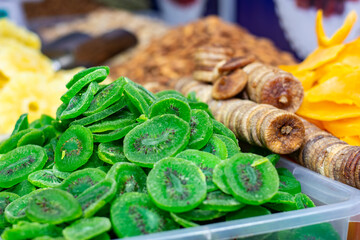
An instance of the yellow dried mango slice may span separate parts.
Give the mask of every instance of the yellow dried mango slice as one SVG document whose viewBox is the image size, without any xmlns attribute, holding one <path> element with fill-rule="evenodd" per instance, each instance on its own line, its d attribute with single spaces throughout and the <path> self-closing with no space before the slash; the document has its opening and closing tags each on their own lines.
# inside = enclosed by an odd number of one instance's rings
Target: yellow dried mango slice
<svg viewBox="0 0 360 240">
<path fill-rule="evenodd" d="M 297 72 L 293 74 L 293 75 L 300 80 L 304 89 L 304 91 L 306 91 L 312 88 L 317 81 L 316 75 L 314 71 L 304 71 L 300 72 Z"/>
<path fill-rule="evenodd" d="M 356 146 L 360 146 L 360 136 L 348 136 L 340 138 L 340 140 L 344 141 L 351 145 Z"/>
<path fill-rule="evenodd" d="M 341 137 L 359 135 L 360 137 L 360 117 L 355 117 L 357 118 L 351 118 L 341 119 L 333 121 L 323 121 L 323 125 L 324 129 L 325 129 L 334 135 L 338 137 Z"/>
<path fill-rule="evenodd" d="M 351 105 L 354 104 L 360 107 L 360 91 L 359 93 L 360 85 L 360 71 L 356 71 L 351 73 L 335 74 L 329 79 L 307 91 L 305 96 L 308 102 L 313 102 L 330 101 L 335 103 L 342 104 L 347 104 Z"/>
<path fill-rule="evenodd" d="M 305 96 L 302 104 L 297 112 L 298 115 L 317 120 L 325 121 L 329 121 L 341 119 L 345 118 L 360 117 L 360 107 L 354 105 L 340 104 L 328 101 L 314 102 L 309 102 Z"/>
<path fill-rule="evenodd" d="M 339 64 L 348 65 L 346 66 L 355 67 L 359 67 L 360 65 L 360 38 L 357 38 L 357 39 L 349 43 L 347 43 L 340 53 L 338 55 L 336 58 L 336 62 Z"/>
<path fill-rule="evenodd" d="M 315 74 L 315 78 L 317 78 L 317 84 L 319 84 L 323 83 L 328 80 L 334 77 L 335 76 L 343 76 L 352 72 L 355 71 L 354 67 L 353 67 L 343 64 L 335 62 L 336 63 L 331 64 L 327 64 L 320 68 L 316 69 Z"/>
<path fill-rule="evenodd" d="M 356 13 L 355 11 L 351 11 L 347 16 L 342 26 L 335 32 L 331 38 L 328 38 L 325 33 L 322 22 L 322 12 L 320 9 L 317 13 L 315 26 L 317 35 L 318 45 L 321 47 L 328 47 L 336 45 L 342 43 L 346 38 L 347 37 L 356 21 L 357 17 Z"/>
</svg>

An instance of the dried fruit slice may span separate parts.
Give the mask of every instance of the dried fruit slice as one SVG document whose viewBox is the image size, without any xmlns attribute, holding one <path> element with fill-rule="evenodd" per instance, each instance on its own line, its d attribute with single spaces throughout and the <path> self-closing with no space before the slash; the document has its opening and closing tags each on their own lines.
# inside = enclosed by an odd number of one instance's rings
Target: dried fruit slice
<svg viewBox="0 0 360 240">
<path fill-rule="evenodd" d="M 29 145 L 29 144 L 42 146 L 43 145 L 45 141 L 45 137 L 42 130 L 37 129 L 31 129 L 31 131 L 22 136 L 18 141 L 17 146 L 18 147 L 22 146 Z"/>
<path fill-rule="evenodd" d="M 131 124 L 135 123 L 136 118 L 135 115 L 131 114 L 125 114 L 127 115 L 122 114 L 120 115 L 114 114 L 114 116 L 104 119 L 104 120 L 94 124 L 93 124 L 86 127 L 92 131 L 90 132 L 97 133 L 115 130 L 121 128 L 123 128 Z"/>
<path fill-rule="evenodd" d="M 23 221 L 16 224 L 11 227 L 13 228 L 8 228 L 5 230 L 1 236 L 2 239 L 7 240 L 17 240 L 34 239 L 38 237 L 44 236 L 48 236 L 50 239 L 54 239 L 51 237 L 57 237 L 61 236 L 61 228 L 57 227 L 57 226 L 46 223 L 43 224 L 39 223 L 31 222 L 27 222 Z"/>
<path fill-rule="evenodd" d="M 91 82 L 85 91 L 81 91 L 72 98 L 71 99 L 65 110 L 61 113 L 60 118 L 62 120 L 75 118 L 79 116 L 86 111 L 89 107 L 94 98 L 94 95 L 98 92 L 100 87 L 99 86 L 96 82 Z"/>
<path fill-rule="evenodd" d="M 208 221 L 219 218 L 226 215 L 226 212 L 221 212 L 214 210 L 192 209 L 194 210 L 192 210 L 187 212 L 179 213 L 178 216 L 187 220 L 198 221 Z"/>
<path fill-rule="evenodd" d="M 9 152 L 1 157 L 0 166 L 0 187 L 8 188 L 13 186 L 16 184 L 21 182 L 27 178 L 29 174 L 35 171 L 42 169 L 46 162 L 47 158 L 45 150 L 41 147 L 33 145 L 28 145 L 26 146 L 19 147 Z"/>
<path fill-rule="evenodd" d="M 58 142 L 56 147 L 55 154 L 55 165 L 58 170 L 63 171 L 72 171 L 78 168 L 83 165 L 88 161 L 91 156 L 93 152 L 93 139 L 91 131 L 82 126 L 76 125 L 70 127 L 63 133 Z"/>
<path fill-rule="evenodd" d="M 4 211 L 5 213 L 5 209 L 10 203 L 19 198 L 19 197 L 17 194 L 9 192 L 0 192 L 0 229 L 2 229 L 9 225 L 10 224 L 6 221 Z"/>
<path fill-rule="evenodd" d="M 71 172 L 67 172 L 58 170 L 56 167 L 56 165 L 54 165 L 52 169 L 55 176 L 61 179 L 66 179 L 69 175 L 70 177 Z"/>
<path fill-rule="evenodd" d="M 121 195 L 127 192 L 141 192 L 146 193 L 146 184 L 147 176 L 143 170 L 143 169 L 136 165 L 132 163 L 115 163 L 111 168 L 107 174 L 106 178 L 110 178 L 115 180 L 117 184 L 117 195 Z"/>
<path fill-rule="evenodd" d="M 58 188 L 59 188 L 66 191 L 70 193 L 76 198 L 87 189 L 93 186 L 101 181 L 105 178 L 106 174 L 102 171 L 98 169 L 94 168 L 86 168 L 88 169 L 79 170 L 75 172 L 74 172 L 67 177 Z"/>
<path fill-rule="evenodd" d="M 218 138 L 217 136 L 213 134 L 206 145 L 201 149 L 201 151 L 208 152 L 218 157 L 222 160 L 226 159 L 228 156 L 227 149 L 225 143 Z"/>
<path fill-rule="evenodd" d="M 251 153 L 240 153 L 230 158 L 225 168 L 226 181 L 231 193 L 237 200 L 250 205 L 260 205 L 270 200 L 277 193 L 279 186 L 279 178 L 275 168 L 268 159 Z"/>
<path fill-rule="evenodd" d="M 277 163 L 280 159 L 280 155 L 276 154 L 270 154 L 265 157 L 268 158 L 271 163 L 272 163 L 275 167 Z"/>
<path fill-rule="evenodd" d="M 234 133 L 228 128 L 224 125 L 218 121 L 217 121 L 214 119 L 212 119 L 213 123 L 213 128 L 214 126 L 213 132 L 217 134 L 226 136 L 230 138 L 236 143 L 238 142 L 236 137 Z"/>
<path fill-rule="evenodd" d="M 180 217 L 174 213 L 172 212 L 170 212 L 170 216 L 171 216 L 173 220 L 181 226 L 187 228 L 201 226 L 195 223 Z"/>
<path fill-rule="evenodd" d="M 159 98 L 150 106 L 149 113 L 150 118 L 161 115 L 166 114 L 174 114 L 189 123 L 191 115 L 190 111 L 190 107 L 186 100 L 185 101 L 175 95 L 173 96 L 166 96 Z"/>
<path fill-rule="evenodd" d="M 240 93 L 245 87 L 247 83 L 248 79 L 247 75 L 242 69 L 238 69 L 228 75 L 220 77 L 214 84 L 212 90 L 212 97 L 215 99 L 219 99 L 219 100 L 232 98 L 233 97 Z"/>
<path fill-rule="evenodd" d="M 170 217 L 167 213 L 157 208 L 147 195 L 143 193 L 131 192 L 133 193 L 126 193 L 118 198 L 112 203 L 110 215 L 113 228 L 118 237 L 128 237 L 164 231 L 174 229 L 177 227 L 174 221 Z"/>
<path fill-rule="evenodd" d="M 232 196 L 224 193 L 220 190 L 208 193 L 206 199 L 199 206 L 200 209 L 207 210 L 211 210 L 223 212 L 230 212 L 238 210 L 243 207 L 246 205 L 245 204 L 238 201 Z"/>
<path fill-rule="evenodd" d="M 226 148 L 228 155 L 227 159 L 228 158 L 230 158 L 238 153 L 240 153 L 240 149 L 239 145 L 230 138 L 226 136 L 217 134 L 213 134 L 217 137 L 222 141 L 225 143 Z"/>
<path fill-rule="evenodd" d="M 181 158 L 192 162 L 196 164 L 201 170 L 205 176 L 206 180 L 207 190 L 209 192 L 213 191 L 217 189 L 217 187 L 213 182 L 213 171 L 216 165 L 220 163 L 221 161 L 218 157 L 209 153 L 196 150 L 189 150 L 191 149 L 183 151 L 176 155 L 176 158 Z"/>
<path fill-rule="evenodd" d="M 183 95 L 179 92 L 175 90 L 169 89 L 171 90 L 164 90 L 156 93 L 155 96 L 156 97 L 158 98 L 169 95 L 177 95 L 183 97 Z"/>
<path fill-rule="evenodd" d="M 226 217 L 226 221 L 229 221 L 239 219 L 247 218 L 265 215 L 270 215 L 271 213 L 269 210 L 261 206 L 254 206 L 248 205 L 243 208 L 233 213 L 228 214 Z"/>
<path fill-rule="evenodd" d="M 13 187 L 7 190 L 8 191 L 16 194 L 20 196 L 21 197 L 26 195 L 36 190 L 35 186 L 33 185 L 26 179 Z"/>
<path fill-rule="evenodd" d="M 232 71 L 236 69 L 244 67 L 249 64 L 255 61 L 256 59 L 254 55 L 248 55 L 246 56 L 236 57 L 232 58 L 227 61 L 221 66 L 217 70 L 221 73 Z"/>
<path fill-rule="evenodd" d="M 301 192 L 301 185 L 299 181 L 298 181 L 294 178 L 280 175 L 279 178 L 279 191 L 284 192 L 290 193 L 290 194 L 294 195 Z"/>
<path fill-rule="evenodd" d="M 17 133 L 22 130 L 30 128 L 29 127 L 28 114 L 26 113 L 24 114 L 22 114 L 16 122 L 13 132 L 12 131 L 11 136 L 15 135 Z"/>
<path fill-rule="evenodd" d="M 315 206 L 314 202 L 305 194 L 303 193 L 299 193 L 295 195 L 295 200 L 296 208 L 299 209 L 303 209 L 308 208 L 315 207 Z"/>
<path fill-rule="evenodd" d="M 19 140 L 20 139 L 25 135 L 30 132 L 34 130 L 32 129 L 24 129 L 13 135 L 9 138 L 0 143 L 0 154 L 4 154 L 16 148 Z"/>
<path fill-rule="evenodd" d="M 192 109 L 194 110 L 191 110 L 190 129 L 190 138 L 189 143 L 187 147 L 189 148 L 196 149 L 200 149 L 206 145 L 213 133 L 213 126 L 212 121 L 208 114 L 203 110 L 196 109 Z"/>
<path fill-rule="evenodd" d="M 93 134 L 94 140 L 94 142 L 108 142 L 115 141 L 121 139 L 137 126 L 140 124 L 138 123 L 135 123 L 119 128 L 115 130 L 103 133 L 95 133 Z"/>
<path fill-rule="evenodd" d="M 116 193 L 116 184 L 115 180 L 111 179 L 106 179 L 87 189 L 82 193 L 78 196 L 77 200 L 80 204 L 81 208 L 83 212 L 83 216 L 86 218 L 93 216 L 97 211 L 104 207 L 106 203 L 110 202 L 115 195 Z"/>
<path fill-rule="evenodd" d="M 289 211 L 296 210 L 297 208 L 294 196 L 289 193 L 285 192 L 277 192 L 274 196 L 274 197 L 270 199 L 267 203 L 264 204 L 265 207 L 278 211 Z"/>
<path fill-rule="evenodd" d="M 187 160 L 169 157 L 159 161 L 149 173 L 147 181 L 147 187 L 149 195 L 157 206 L 162 209 L 173 212 L 184 212 L 195 208 L 206 198 L 206 185 L 205 176 L 195 164 Z"/>
<path fill-rule="evenodd" d="M 174 115 L 168 114 L 155 117 L 136 127 L 125 136 L 124 143 L 124 151 L 125 155 L 128 160 L 137 164 L 138 165 L 146 167 L 152 167 L 155 163 L 161 159 L 169 156 L 173 156 L 185 148 L 188 143 L 190 135 L 190 127 L 188 123 Z"/>
<path fill-rule="evenodd" d="M 74 76 L 67 85 L 68 91 L 63 95 L 60 98 L 63 103 L 68 104 L 71 99 L 72 98 L 87 85 L 93 81 L 100 82 L 102 81 L 108 76 L 109 72 L 109 68 L 105 66 L 101 66 L 103 67 L 99 67 L 89 68 L 84 70 L 75 75 Z"/>
<path fill-rule="evenodd" d="M 124 89 L 124 93 L 126 97 L 134 106 L 138 111 L 142 114 L 148 115 L 149 105 L 137 88 L 133 83 L 129 83 L 125 85 Z"/>
<path fill-rule="evenodd" d="M 227 164 L 228 160 L 224 160 L 222 161 L 216 165 L 213 172 L 213 181 L 216 186 L 223 192 L 227 194 L 230 194 L 230 190 L 226 183 L 225 168 L 225 167 Z"/>
<path fill-rule="evenodd" d="M 61 180 L 55 176 L 52 170 L 38 170 L 38 171 L 31 173 L 28 177 L 28 181 L 32 184 L 37 187 L 45 188 L 50 187 L 55 187 L 60 185 L 62 181 L 63 180 Z"/>
<path fill-rule="evenodd" d="M 62 190 L 58 189 L 46 189 L 43 191 L 39 192 L 31 197 L 29 201 L 28 207 L 26 209 L 26 216 L 31 220 L 37 222 L 43 223 L 58 224 L 76 219 L 81 217 L 82 213 L 80 205 L 72 195 Z"/>
<path fill-rule="evenodd" d="M 92 239 L 97 236 L 101 234 L 106 232 L 111 229 L 111 223 L 109 219 L 104 217 L 92 217 L 94 218 L 81 219 L 76 221 L 62 231 L 64 236 L 67 240 L 83 240 Z"/>
<path fill-rule="evenodd" d="M 121 77 L 103 89 L 97 94 L 95 96 L 91 102 L 89 107 L 84 113 L 85 117 L 99 112 L 105 109 L 109 106 L 121 99 L 123 93 L 124 87 L 127 82 L 125 78 Z"/>
<path fill-rule="evenodd" d="M 114 164 L 117 162 L 128 162 L 128 161 L 125 156 L 123 150 L 123 146 L 121 143 L 117 142 L 107 142 L 105 143 L 100 143 L 98 149 L 98 157 L 103 161 L 110 164 Z"/>
</svg>

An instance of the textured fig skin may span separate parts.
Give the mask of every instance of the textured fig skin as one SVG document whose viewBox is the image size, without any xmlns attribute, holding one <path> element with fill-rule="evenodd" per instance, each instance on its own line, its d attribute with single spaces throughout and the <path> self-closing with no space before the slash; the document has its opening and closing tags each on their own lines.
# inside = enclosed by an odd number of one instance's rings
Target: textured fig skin
<svg viewBox="0 0 360 240">
<path fill-rule="evenodd" d="M 246 73 L 242 70 L 238 69 L 228 75 L 220 77 L 214 84 L 212 92 L 212 97 L 215 99 L 227 99 L 235 96 L 241 92 L 245 87 L 248 81 L 248 77 Z"/>
<path fill-rule="evenodd" d="M 256 60 L 255 56 L 251 55 L 247 55 L 249 56 L 244 56 L 232 58 L 227 61 L 221 66 L 219 67 L 218 71 L 221 73 L 232 71 L 239 68 L 242 68 Z"/>
</svg>

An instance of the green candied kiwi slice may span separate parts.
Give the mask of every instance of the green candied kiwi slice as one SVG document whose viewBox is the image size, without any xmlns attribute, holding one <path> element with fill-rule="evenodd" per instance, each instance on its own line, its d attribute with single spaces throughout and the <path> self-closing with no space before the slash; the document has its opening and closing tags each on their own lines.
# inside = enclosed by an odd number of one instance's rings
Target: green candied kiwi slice
<svg viewBox="0 0 360 240">
<path fill-rule="evenodd" d="M 5 230 L 0 237 L 4 240 L 22 240 L 33 239 L 37 237 L 46 236 L 48 236 L 51 240 L 52 238 L 53 237 L 57 237 L 61 236 L 61 228 L 58 227 L 54 225 L 46 223 L 43 224 L 34 222 L 28 222 L 22 221 Z"/>
<path fill-rule="evenodd" d="M 32 185 L 27 179 L 23 181 L 9 189 L 7 191 L 14 193 L 20 196 L 21 197 L 26 195 L 36 190 L 36 189 L 34 185 Z"/>
<path fill-rule="evenodd" d="M 127 159 L 132 162 L 144 167 L 151 167 L 158 161 L 163 158 L 175 155 L 184 149 L 188 143 L 190 135 L 190 125 L 182 119 L 174 115 L 168 114 L 164 115 L 155 117 L 145 122 L 131 130 L 124 138 L 124 152 Z"/>
<path fill-rule="evenodd" d="M 123 114 L 119 115 L 115 114 L 114 115 L 99 122 L 88 126 L 87 127 L 92 133 L 96 133 L 110 131 L 125 127 L 131 124 L 135 123 L 136 119 L 135 115 L 128 112 L 128 114 Z"/>
<path fill-rule="evenodd" d="M 279 178 L 275 168 L 268 159 L 258 155 L 249 153 L 240 153 L 229 159 L 228 163 L 225 167 L 226 182 L 232 195 L 239 201 L 251 205 L 259 205 L 268 201 L 277 193 L 279 186 Z"/>
<path fill-rule="evenodd" d="M 53 172 L 55 176 L 61 179 L 65 179 L 69 176 L 70 176 L 72 172 L 67 172 L 58 170 L 56 167 L 56 166 L 55 164 L 52 168 Z"/>
<path fill-rule="evenodd" d="M 226 212 L 221 212 L 213 210 L 194 209 L 192 210 L 187 212 L 179 213 L 178 216 L 187 220 L 198 221 L 208 221 L 219 218 L 226 215 Z"/>
<path fill-rule="evenodd" d="M 218 121 L 212 118 L 213 124 L 214 130 L 213 128 L 214 133 L 226 136 L 230 138 L 236 143 L 238 142 L 236 137 L 234 133 L 224 125 Z"/>
<path fill-rule="evenodd" d="M 111 223 L 109 219 L 104 217 L 95 217 L 91 218 L 81 219 L 76 221 L 62 231 L 65 238 L 65 239 L 70 240 L 84 240 L 91 239 L 101 234 L 106 232 L 111 229 Z"/>
<path fill-rule="evenodd" d="M 57 137 L 58 133 L 58 132 L 54 126 L 52 125 L 47 125 L 39 129 L 43 132 L 43 133 L 45 140 L 43 145 L 49 144 L 52 139 L 56 137 Z"/>
<path fill-rule="evenodd" d="M 265 157 L 268 158 L 271 163 L 275 166 L 276 166 L 276 165 L 280 159 L 280 155 L 276 154 L 270 154 Z"/>
<path fill-rule="evenodd" d="M 29 203 L 26 209 L 26 217 L 35 222 L 57 224 L 74 220 L 82 216 L 82 212 L 80 204 L 76 200 L 71 194 L 65 191 L 54 188 L 50 189 L 46 189 L 34 195 L 30 198 Z"/>
<path fill-rule="evenodd" d="M 264 205 L 266 207 L 272 209 L 276 211 L 288 211 L 295 210 L 297 209 L 294 196 L 289 193 L 285 192 L 277 192 L 274 196 L 274 197 L 267 201 Z"/>
<path fill-rule="evenodd" d="M 122 139 L 124 137 L 132 130 L 137 126 L 140 124 L 138 123 L 135 123 L 128 125 L 118 129 L 112 131 L 101 133 L 95 133 L 93 134 L 94 142 L 99 142 L 101 143 L 106 142 L 110 142 Z"/>
<path fill-rule="evenodd" d="M 147 176 L 142 168 L 132 163 L 115 163 L 111 168 L 107 174 L 106 178 L 110 178 L 115 180 L 117 184 L 117 195 L 121 195 L 127 192 L 141 192 L 146 193 L 146 184 Z"/>
<path fill-rule="evenodd" d="M 32 192 L 17 199 L 10 203 L 5 209 L 5 217 L 6 219 L 9 223 L 14 224 L 20 221 L 24 220 L 28 220 L 25 213 L 26 208 L 28 207 L 29 201 L 32 197 L 33 196 L 40 192 L 46 190 L 44 189 L 37 189 Z"/>
<path fill-rule="evenodd" d="M 228 160 L 224 160 L 215 166 L 213 173 L 213 181 L 216 186 L 223 192 L 227 194 L 231 194 L 230 191 L 230 190 L 226 183 L 225 168 L 225 167 L 227 164 Z"/>
<path fill-rule="evenodd" d="M 102 170 L 94 168 L 86 168 L 88 169 L 79 170 L 72 173 L 63 181 L 61 185 L 58 186 L 58 188 L 66 191 L 70 193 L 76 198 L 87 189 L 95 185 L 101 181 L 106 177 L 106 175 Z"/>
<path fill-rule="evenodd" d="M 299 209 L 303 209 L 308 208 L 315 207 L 315 206 L 314 202 L 305 194 L 303 193 L 299 193 L 295 195 L 295 200 L 296 208 Z"/>
<path fill-rule="evenodd" d="M 156 97 L 158 98 L 169 95 L 178 95 L 182 97 L 184 97 L 181 93 L 175 90 L 169 89 L 171 90 L 164 90 L 156 93 L 155 96 Z"/>
<path fill-rule="evenodd" d="M 213 210 L 223 212 L 230 212 L 238 210 L 245 206 L 245 204 L 238 201 L 232 196 L 224 193 L 220 190 L 208 193 L 206 199 L 199 206 L 200 209 L 207 210 Z"/>
<path fill-rule="evenodd" d="M 124 87 L 127 82 L 123 77 L 122 77 L 107 86 L 98 93 L 95 96 L 91 102 L 89 107 L 84 113 L 85 117 L 99 112 L 105 109 L 122 98 L 123 90 L 124 92 Z"/>
<path fill-rule="evenodd" d="M 38 129 L 31 129 L 33 130 L 29 132 L 24 135 L 18 140 L 17 147 L 19 147 L 31 144 L 33 145 L 37 145 L 41 146 L 43 145 L 45 141 L 45 137 L 43 131 L 42 131 Z"/>
<path fill-rule="evenodd" d="M 4 141 L 0 143 L 0 154 L 4 154 L 16 148 L 19 140 L 20 139 L 25 135 L 30 132 L 34 130 L 32 129 L 24 129 L 13 135 Z"/>
<path fill-rule="evenodd" d="M 248 205 L 235 212 L 231 213 L 229 213 L 226 217 L 226 221 L 248 218 L 253 217 L 266 215 L 270 215 L 271 213 L 269 210 L 261 206 L 254 206 Z"/>
<path fill-rule="evenodd" d="M 80 167 L 80 169 L 95 168 L 102 167 L 106 163 L 99 159 L 98 154 L 98 145 L 97 147 L 95 144 L 93 153 L 92 155 L 88 161 L 87 163 Z"/>
<path fill-rule="evenodd" d="M 26 146 L 19 147 L 9 152 L 1 157 L 0 166 L 0 187 L 7 188 L 14 186 L 16 184 L 21 182 L 27 178 L 29 174 L 35 171 L 42 169 L 46 162 L 47 158 L 45 150 L 41 147 L 33 145 L 28 145 Z"/>
<path fill-rule="evenodd" d="M 213 171 L 216 165 L 220 163 L 221 161 L 218 157 L 209 153 L 196 150 L 189 150 L 191 149 L 183 151 L 176 155 L 176 158 L 181 158 L 192 162 L 196 164 L 201 170 L 204 174 L 206 179 L 207 189 L 208 193 L 209 192 L 213 191 L 219 188 L 213 183 Z"/>
<path fill-rule="evenodd" d="M 74 121 L 70 123 L 70 126 L 75 125 L 79 125 L 86 126 L 93 123 L 97 122 L 110 116 L 116 113 L 126 112 L 128 110 L 124 107 L 126 106 L 126 102 L 124 98 L 122 98 L 117 102 L 110 106 L 104 110 L 86 117 L 81 118 Z"/>
<path fill-rule="evenodd" d="M 92 238 L 91 240 L 111 240 L 110 236 L 108 235 L 110 234 L 105 233 L 101 233 L 103 234 L 97 235 L 97 236 Z"/>
<path fill-rule="evenodd" d="M 279 191 L 284 192 L 290 193 L 290 194 L 294 195 L 301 192 L 301 186 L 300 182 L 295 179 L 295 178 L 279 175 Z"/>
<path fill-rule="evenodd" d="M 123 147 L 122 143 L 115 141 L 114 142 L 100 143 L 98 149 L 98 157 L 103 161 L 110 164 L 114 164 L 118 162 L 128 162 L 124 154 Z"/>
<path fill-rule="evenodd" d="M 76 125 L 70 127 L 63 133 L 58 142 L 56 147 L 55 154 L 55 165 L 59 171 L 73 171 L 83 165 L 88 161 L 91 156 L 93 152 L 93 137 L 91 131 L 82 126 Z"/>
<path fill-rule="evenodd" d="M 135 192 L 126 193 L 115 200 L 111 206 L 110 215 L 113 229 L 117 236 L 121 238 L 153 233 L 160 232 L 173 229 L 178 228 L 176 224 L 167 213 L 157 208 L 147 194 Z"/>
<path fill-rule="evenodd" d="M 71 99 L 68 104 L 65 110 L 61 113 L 60 118 L 62 120 L 75 118 L 79 116 L 86 111 L 89 107 L 94 98 L 94 95 L 98 92 L 100 88 L 97 82 L 91 82 L 87 88 L 81 91 L 72 98 Z"/>
<path fill-rule="evenodd" d="M 24 114 L 22 114 L 16 122 L 13 132 L 12 131 L 11 136 L 15 135 L 17 133 L 22 130 L 28 129 L 29 127 L 28 114 L 26 113 Z"/>
<path fill-rule="evenodd" d="M 146 102 L 150 105 L 154 102 L 157 98 L 154 94 L 142 86 L 142 85 L 132 82 L 137 88 L 142 96 L 143 96 Z"/>
<path fill-rule="evenodd" d="M 109 68 L 105 66 L 100 66 L 102 67 L 98 67 L 86 69 L 82 71 L 75 75 L 74 76 L 67 85 L 68 91 L 63 95 L 60 98 L 62 102 L 68 104 L 71 99 L 87 85 L 92 82 L 95 81 L 99 83 L 101 82 L 108 76 L 109 72 Z"/>
<path fill-rule="evenodd" d="M 181 226 L 187 228 L 200 226 L 200 225 L 185 219 L 178 216 L 177 214 L 170 212 L 170 216 L 171 216 L 173 220 Z"/>
<path fill-rule="evenodd" d="M 143 96 L 139 91 L 137 87 L 129 80 L 130 82 L 124 86 L 124 93 L 125 97 L 129 100 L 138 111 L 142 114 L 148 115 L 149 108 L 149 104 L 148 103 Z"/>
<path fill-rule="evenodd" d="M 54 150 L 53 145 L 49 143 L 50 144 L 45 145 L 44 148 L 48 157 L 47 161 L 44 167 L 46 169 L 52 168 L 54 165 L 55 164 L 54 159 Z"/>
<path fill-rule="evenodd" d="M 49 169 L 50 170 L 39 170 L 30 174 L 28 177 L 28 181 L 32 184 L 37 187 L 43 188 L 54 187 L 58 186 L 61 184 L 62 180 L 58 178 L 54 175 L 53 171 Z"/>
<path fill-rule="evenodd" d="M 228 155 L 227 150 L 227 148 L 224 142 L 219 138 L 215 135 L 213 134 L 207 143 L 201 150 L 202 151 L 210 153 L 218 157 L 222 160 L 227 159 Z"/>
<path fill-rule="evenodd" d="M 280 240 L 285 239 L 307 240 L 309 239 L 324 240 L 338 240 L 342 239 L 334 228 L 330 223 L 324 223 L 316 224 L 298 228 L 277 232 L 275 237 Z"/>
<path fill-rule="evenodd" d="M 10 203 L 19 198 L 19 197 L 17 194 L 9 192 L 0 192 L 0 229 L 2 229 L 9 225 L 10 224 L 6 221 L 4 211 L 5 213 L 5 209 Z"/>
<path fill-rule="evenodd" d="M 280 168 L 282 167 L 276 169 L 278 173 L 279 176 L 285 176 L 289 177 L 294 178 L 296 179 L 293 174 L 292 172 L 285 168 Z"/>
<path fill-rule="evenodd" d="M 230 138 L 226 136 L 217 134 L 213 134 L 217 137 L 222 141 L 224 142 L 227 150 L 228 156 L 228 158 L 230 158 L 238 153 L 240 153 L 240 148 L 237 142 L 235 142 Z"/>
<path fill-rule="evenodd" d="M 211 120 L 209 116 L 205 111 L 195 109 L 197 110 L 191 110 L 190 129 L 191 127 L 190 134 L 190 138 L 189 143 L 187 147 L 193 149 L 200 149 L 205 146 L 208 142 L 213 133 L 213 125 Z"/>
<path fill-rule="evenodd" d="M 185 212 L 193 209 L 199 205 L 206 197 L 206 183 L 205 176 L 200 169 L 193 163 L 187 160 L 178 158 L 169 157 L 161 160 L 155 164 L 154 168 L 149 172 L 147 180 L 147 188 L 149 195 L 156 205 L 161 209 L 173 212 Z"/>
<path fill-rule="evenodd" d="M 191 117 L 190 107 L 186 100 L 184 101 L 176 97 L 173 97 L 165 96 L 160 98 L 159 98 L 150 106 L 149 113 L 150 118 L 161 115 L 166 114 L 173 114 L 181 118 L 187 122 L 189 122 Z"/>
<path fill-rule="evenodd" d="M 109 202 L 110 202 L 115 195 L 116 193 L 116 184 L 115 180 L 111 179 L 106 179 L 102 181 L 84 191 L 83 193 L 78 196 L 77 200 L 80 204 L 81 208 L 83 212 L 83 217 L 87 218 L 92 216 Z"/>
</svg>

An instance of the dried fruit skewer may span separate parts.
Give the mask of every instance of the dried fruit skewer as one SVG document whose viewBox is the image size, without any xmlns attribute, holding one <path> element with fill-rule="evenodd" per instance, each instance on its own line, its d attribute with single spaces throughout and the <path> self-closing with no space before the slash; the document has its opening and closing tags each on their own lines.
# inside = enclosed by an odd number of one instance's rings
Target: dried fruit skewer
<svg viewBox="0 0 360 240">
<path fill-rule="evenodd" d="M 286 154 L 294 152 L 301 146 L 305 133 L 302 121 L 294 114 L 274 107 L 270 105 L 262 104 L 258 104 L 251 101 L 237 99 L 218 101 L 211 98 L 212 92 L 212 86 L 195 82 L 188 79 L 180 79 L 174 88 L 184 94 L 195 91 L 198 98 L 208 104 L 216 119 L 232 130 L 237 136 L 240 139 L 262 147 L 266 147 L 275 153 Z"/>
</svg>

